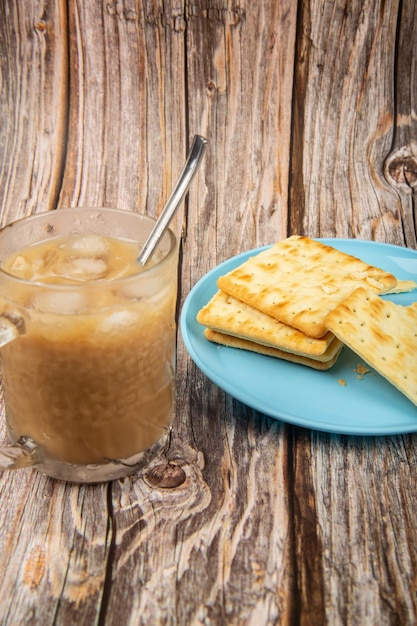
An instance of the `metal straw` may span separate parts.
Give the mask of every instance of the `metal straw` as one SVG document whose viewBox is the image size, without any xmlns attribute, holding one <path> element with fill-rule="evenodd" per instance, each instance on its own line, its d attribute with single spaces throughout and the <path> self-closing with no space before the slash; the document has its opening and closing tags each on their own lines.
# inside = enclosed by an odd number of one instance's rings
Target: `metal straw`
<svg viewBox="0 0 417 626">
<path fill-rule="evenodd" d="M 180 176 L 170 196 L 148 238 L 145 243 L 138 256 L 138 261 L 141 265 L 145 265 L 149 260 L 162 236 L 169 225 L 175 213 L 186 193 L 196 173 L 205 149 L 207 142 L 205 138 L 195 134 L 188 157 Z"/>
</svg>

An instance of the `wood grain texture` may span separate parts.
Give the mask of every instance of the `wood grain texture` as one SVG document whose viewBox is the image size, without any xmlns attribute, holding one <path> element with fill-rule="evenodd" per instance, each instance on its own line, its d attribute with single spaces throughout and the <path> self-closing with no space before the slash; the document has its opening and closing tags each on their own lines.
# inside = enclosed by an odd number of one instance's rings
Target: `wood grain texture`
<svg viewBox="0 0 417 626">
<path fill-rule="evenodd" d="M 300 558 L 299 580 L 303 599 L 302 619 L 304 623 L 315 623 L 315 614 L 324 615 L 326 623 L 347 624 L 412 624 L 416 613 L 414 576 L 416 551 L 409 541 L 416 528 L 414 519 L 405 513 L 415 496 L 408 490 L 416 477 L 414 461 L 416 453 L 414 437 L 364 438 L 298 433 L 306 445 L 296 444 L 294 460 L 294 488 L 298 511 L 295 521 L 296 551 Z"/>
<path fill-rule="evenodd" d="M 157 216 L 166 200 L 185 160 L 186 139 L 184 98 L 185 94 L 183 64 L 184 33 L 169 30 L 161 13 L 159 3 L 146 3 L 139 7 L 133 2 L 108 2 L 91 4 L 74 0 L 69 0 L 69 7 L 70 111 L 68 133 L 68 148 L 62 187 L 59 202 L 60 206 L 115 206 Z M 178 217 L 172 228 L 180 234 L 182 218 Z"/>
<path fill-rule="evenodd" d="M 401 204 L 398 193 L 388 186 L 384 174 L 384 163 L 391 149 L 394 134 L 395 110 L 394 76 L 397 29 L 399 25 L 399 3 L 395 0 L 388 2 L 339 2 L 334 6 L 325 2 L 304 3 L 298 42 L 298 59 L 295 81 L 294 150 L 292 157 L 293 181 L 291 205 L 291 231 L 327 236 L 352 237 L 385 241 L 404 245 L 404 233 L 402 227 Z M 321 16 L 320 20 L 314 19 L 317 14 Z M 402 80 L 407 80 L 403 73 Z"/>
<path fill-rule="evenodd" d="M 296 19 L 296 4 L 292 1 L 276 3 L 230 3 L 226 1 L 218 3 L 203 2 L 191 7 L 188 28 L 187 69 L 189 81 L 188 105 L 190 130 L 201 128 L 206 134 L 211 147 L 205 161 L 206 180 L 208 197 L 200 197 L 191 206 L 187 236 L 214 251 L 214 241 L 206 239 L 215 237 L 215 247 L 230 254 L 286 236 L 287 230 L 287 207 L 292 84 L 294 44 Z"/>
<path fill-rule="evenodd" d="M 399 15 L 399 25 L 396 49 L 395 112 L 395 121 L 393 142 L 391 151 L 388 155 L 385 164 L 385 176 L 388 181 L 398 193 L 401 205 L 400 214 L 404 232 L 406 245 L 413 248 L 417 247 L 416 233 L 417 229 L 417 92 L 416 84 L 417 68 L 416 54 L 410 53 L 410 48 L 414 51 L 417 46 L 417 17 L 414 3 L 409 0 L 401 4 L 401 11 Z"/>
<path fill-rule="evenodd" d="M 63 0 L 49 0 L 26 3 L 6 1 L 0 5 L 0 105 L 1 113 L 0 136 L 1 149 L 0 162 L 0 196 L 2 225 L 26 214 L 55 208 L 61 183 L 62 164 L 65 151 L 66 119 L 68 110 L 67 95 L 67 35 L 66 6 Z"/>
<path fill-rule="evenodd" d="M 367 238 L 416 247 L 416 213 L 414 177 L 416 98 L 416 8 L 413 0 L 264 1 L 230 0 L 125 0 L 98 2 L 75 0 L 5 0 L 0 7 L 0 195 L 3 223 L 27 213 L 71 205 L 117 206 L 156 215 L 161 209 L 180 170 L 193 134 L 202 133 L 209 141 L 202 167 L 173 226 L 181 239 L 180 305 L 196 281 L 212 267 L 233 255 L 296 232 L 311 235 Z M 300 429 L 269 418 L 239 403 L 210 382 L 191 361 L 178 337 L 177 412 L 169 450 L 146 470 L 108 485 L 82 486 L 61 484 L 30 470 L 0 476 L 0 622 L 6 626 L 25 623 L 68 624 L 256 625 L 412 625 L 417 620 L 416 591 L 417 549 L 416 436 L 378 438 L 344 437 Z M 6 440 L 3 414 L 1 440 Z"/>
</svg>

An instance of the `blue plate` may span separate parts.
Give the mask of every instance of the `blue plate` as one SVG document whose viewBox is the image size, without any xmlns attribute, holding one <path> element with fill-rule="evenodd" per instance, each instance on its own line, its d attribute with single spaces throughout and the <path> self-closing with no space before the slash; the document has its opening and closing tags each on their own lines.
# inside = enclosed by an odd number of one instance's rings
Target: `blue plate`
<svg viewBox="0 0 417 626">
<path fill-rule="evenodd" d="M 268 246 L 243 253 L 224 262 L 204 276 L 193 288 L 187 298 L 181 311 L 180 328 L 185 345 L 192 359 L 205 375 L 225 391 L 249 406 L 269 416 L 296 425 L 339 434 L 364 435 L 387 435 L 417 432 L 417 407 L 380 375 L 372 371 L 360 378 L 356 369 L 363 361 L 349 349 L 344 348 L 335 366 L 327 371 L 319 371 L 300 365 L 242 350 L 217 345 L 204 339 L 204 328 L 196 320 L 197 313 L 217 291 L 216 281 L 219 276 L 230 271 L 251 256 L 263 250 Z M 417 251 L 389 244 L 349 239 L 319 239 L 325 243 L 393 273 L 399 279 L 409 279 L 417 281 Z M 417 300 L 417 289 L 411 292 L 384 297 L 406 306 Z M 341 378 L 347 383 L 344 387 L 340 382 Z"/>
</svg>

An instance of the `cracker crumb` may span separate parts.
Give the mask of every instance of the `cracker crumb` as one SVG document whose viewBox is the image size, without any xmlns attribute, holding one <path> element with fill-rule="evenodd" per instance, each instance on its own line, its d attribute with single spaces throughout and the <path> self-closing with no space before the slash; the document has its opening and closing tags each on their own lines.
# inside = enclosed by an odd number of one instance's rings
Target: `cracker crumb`
<svg viewBox="0 0 417 626">
<path fill-rule="evenodd" d="M 341 386 L 345 387 L 346 385 L 347 384 L 345 379 L 340 378 L 338 381 L 338 382 Z"/>
<path fill-rule="evenodd" d="M 364 365 L 359 363 L 354 370 L 357 374 L 357 378 L 360 380 L 362 380 L 365 375 L 371 371 L 369 368 Z"/>
</svg>

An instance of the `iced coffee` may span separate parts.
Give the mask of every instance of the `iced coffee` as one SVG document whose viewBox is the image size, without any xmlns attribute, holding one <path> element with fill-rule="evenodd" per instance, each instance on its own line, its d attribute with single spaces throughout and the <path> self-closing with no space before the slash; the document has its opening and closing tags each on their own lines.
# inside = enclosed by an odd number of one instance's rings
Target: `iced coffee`
<svg viewBox="0 0 417 626">
<path fill-rule="evenodd" d="M 1 264 L 0 288 L 2 315 L 20 316 L 24 332 L 1 349 L 1 363 L 8 429 L 13 441 L 23 435 L 31 437 L 44 450 L 46 457 L 63 463 L 80 465 L 121 464 L 126 466 L 135 455 L 150 448 L 169 429 L 173 415 L 176 329 L 175 320 L 177 267 L 172 241 L 166 250 L 158 250 L 144 270 L 136 261 L 144 237 L 137 239 L 130 228 L 120 237 L 92 228 L 85 234 L 83 227 L 71 228 L 63 237 L 52 223 L 47 239 L 14 250 Z"/>
</svg>

